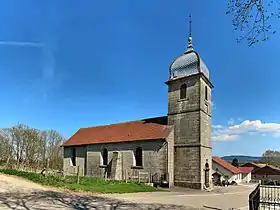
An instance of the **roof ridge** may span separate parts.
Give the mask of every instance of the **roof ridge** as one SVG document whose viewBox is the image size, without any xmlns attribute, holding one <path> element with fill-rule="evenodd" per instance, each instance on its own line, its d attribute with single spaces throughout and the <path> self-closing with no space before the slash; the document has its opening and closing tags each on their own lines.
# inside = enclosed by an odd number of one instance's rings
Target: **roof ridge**
<svg viewBox="0 0 280 210">
<path fill-rule="evenodd" d="M 218 156 L 212 156 L 212 160 L 213 160 L 220 165 L 230 171 L 234 173 L 240 173 L 240 169 L 239 171 L 238 167 L 236 167 L 231 164 L 225 160 L 221 158 Z"/>
<path fill-rule="evenodd" d="M 276 166 L 269 164 L 265 165 L 273 169 L 280 170 L 280 168 Z"/>
<path fill-rule="evenodd" d="M 147 140 L 166 139 L 168 136 L 171 130 L 167 123 L 167 116 L 160 116 L 162 117 L 146 118 L 144 119 L 131 121 L 112 124 L 103 125 L 95 126 L 96 127 L 81 128 L 71 137 L 64 143 L 65 146 L 76 145 L 88 144 L 109 143 L 114 143 L 127 141 L 142 140 Z"/>
<path fill-rule="evenodd" d="M 159 118 L 167 117 L 167 115 L 164 116 L 154 117 L 153 117 L 141 119 L 135 120 L 124 121 L 117 123 L 106 124 L 94 126 L 80 128 L 80 129 L 95 128 L 110 126 L 115 125 L 119 125 L 129 123 L 142 122 L 142 121 L 154 119 Z"/>
</svg>

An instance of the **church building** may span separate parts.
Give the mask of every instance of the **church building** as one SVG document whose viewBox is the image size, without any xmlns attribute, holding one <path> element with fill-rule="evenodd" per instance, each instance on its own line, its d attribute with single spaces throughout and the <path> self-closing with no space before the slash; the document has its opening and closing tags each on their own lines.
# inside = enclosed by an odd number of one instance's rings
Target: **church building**
<svg viewBox="0 0 280 210">
<path fill-rule="evenodd" d="M 158 180 L 162 182 L 168 183 L 169 187 L 178 186 L 199 189 L 204 189 L 211 188 L 212 184 L 212 177 L 211 173 L 212 165 L 212 128 L 211 93 L 212 86 L 208 69 L 198 53 L 193 49 L 192 36 L 190 31 L 187 49 L 171 63 L 169 70 L 169 79 L 165 83 L 168 87 L 168 107 L 167 116 L 144 119 L 116 124 L 84 128 L 79 129 L 76 133 L 63 144 L 64 154 L 63 166 L 65 172 L 74 172 L 78 169 L 82 175 L 100 178 L 105 177 L 109 179 L 124 180 L 135 178 L 140 178 L 146 174 L 151 182 Z"/>
</svg>

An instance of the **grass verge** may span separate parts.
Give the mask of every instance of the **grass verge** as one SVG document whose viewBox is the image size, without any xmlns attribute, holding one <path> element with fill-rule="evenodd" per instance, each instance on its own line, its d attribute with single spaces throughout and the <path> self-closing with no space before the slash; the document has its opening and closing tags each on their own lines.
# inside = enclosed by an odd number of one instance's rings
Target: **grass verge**
<svg viewBox="0 0 280 210">
<path fill-rule="evenodd" d="M 49 175 L 44 177 L 37 173 L 31 172 L 20 171 L 12 169 L 0 169 L 1 173 L 12 175 L 24 178 L 39 184 L 48 186 L 52 186 L 56 187 L 63 188 L 75 191 L 85 191 L 89 192 L 108 193 L 123 193 L 144 192 L 148 192 L 159 191 L 159 189 L 140 183 L 135 182 L 129 183 L 122 181 L 115 181 L 111 180 L 107 181 L 100 179 L 93 178 L 89 177 L 80 177 L 80 181 L 77 185 L 75 176 L 65 176 L 67 177 Z"/>
</svg>

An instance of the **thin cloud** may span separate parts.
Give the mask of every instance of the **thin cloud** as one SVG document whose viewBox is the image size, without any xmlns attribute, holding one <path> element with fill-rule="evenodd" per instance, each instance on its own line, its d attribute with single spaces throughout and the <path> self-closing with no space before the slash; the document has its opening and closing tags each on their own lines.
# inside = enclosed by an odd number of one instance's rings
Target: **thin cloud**
<svg viewBox="0 0 280 210">
<path fill-rule="evenodd" d="M 44 43 L 38 42 L 27 42 L 9 41 L 2 41 L 4 40 L 0 41 L 0 45 L 16 46 L 25 47 L 35 47 L 42 48 L 42 52 L 43 54 L 44 60 L 42 68 L 42 78 L 45 80 L 49 80 L 53 78 L 54 76 L 54 72 L 55 60 L 52 52 Z"/>
<path fill-rule="evenodd" d="M 239 118 L 237 119 L 240 123 L 243 119 L 239 117 Z"/>
<path fill-rule="evenodd" d="M 224 127 L 221 125 L 213 125 L 212 128 L 216 129 L 220 129 Z"/>
<path fill-rule="evenodd" d="M 237 138 L 240 136 L 236 135 L 222 134 L 218 135 L 213 136 L 213 141 L 227 141 L 239 139 Z"/>
<path fill-rule="evenodd" d="M 39 42 L 28 42 L 10 41 L 0 40 L 0 45 L 12 46 L 19 47 L 31 47 L 40 48 L 42 51 L 43 60 L 41 72 L 41 77 L 39 81 L 37 81 L 38 83 L 37 87 L 42 89 L 41 90 L 44 100 L 47 99 L 48 93 L 51 89 L 53 85 L 53 80 L 55 76 L 55 58 L 52 51 L 45 43 Z M 26 98 L 24 100 L 25 102 L 30 101 L 28 100 L 30 99 Z"/>
<path fill-rule="evenodd" d="M 23 46 L 38 47 L 44 47 L 44 44 L 43 43 L 31 42 L 26 42 L 10 41 L 0 41 L 0 45 L 4 45 L 15 46 Z"/>
<path fill-rule="evenodd" d="M 213 126 L 213 140 L 216 141 L 222 141 L 233 140 L 238 139 L 241 135 L 248 134 L 259 134 L 263 136 L 267 136 L 265 135 L 270 134 L 276 138 L 280 137 L 280 123 L 268 123 L 262 122 L 261 120 L 257 120 L 249 121 L 251 120 L 246 120 L 238 124 L 232 125 L 225 127 L 217 126 Z"/>
<path fill-rule="evenodd" d="M 53 55 L 53 54 L 49 48 L 45 47 L 43 48 L 43 52 L 44 62 L 42 68 L 42 76 L 45 80 L 49 80 L 53 78 L 55 73 L 55 59 Z"/>
<path fill-rule="evenodd" d="M 211 100 L 212 110 L 215 110 L 216 108 L 216 104 L 213 100 L 212 102 Z"/>
<path fill-rule="evenodd" d="M 235 122 L 233 118 L 231 118 L 230 120 L 229 118 L 228 125 L 234 125 Z"/>
</svg>

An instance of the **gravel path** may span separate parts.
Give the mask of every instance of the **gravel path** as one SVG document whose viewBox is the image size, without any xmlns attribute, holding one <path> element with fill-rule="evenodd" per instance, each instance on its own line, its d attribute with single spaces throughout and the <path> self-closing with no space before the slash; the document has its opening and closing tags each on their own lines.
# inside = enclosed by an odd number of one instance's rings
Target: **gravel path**
<svg viewBox="0 0 280 210">
<path fill-rule="evenodd" d="M 109 198 L 98 196 L 88 195 L 84 194 L 72 193 L 63 192 L 49 188 L 41 186 L 32 182 L 16 177 L 0 174 L 0 209 L 3 210 L 9 209 L 28 210 L 41 210 L 45 209 L 52 210 L 57 209 L 66 210 L 70 209 L 85 210 L 93 209 L 98 210 L 134 210 L 132 209 L 139 210 L 149 209 L 152 210 L 182 210 L 187 209 L 185 210 L 196 209 L 194 208 L 163 204 L 130 203 L 116 199 Z"/>
</svg>

